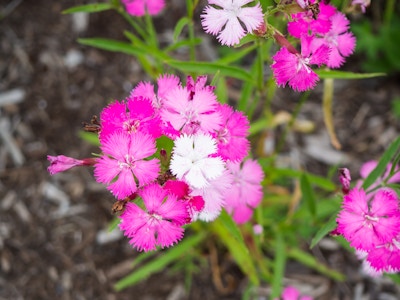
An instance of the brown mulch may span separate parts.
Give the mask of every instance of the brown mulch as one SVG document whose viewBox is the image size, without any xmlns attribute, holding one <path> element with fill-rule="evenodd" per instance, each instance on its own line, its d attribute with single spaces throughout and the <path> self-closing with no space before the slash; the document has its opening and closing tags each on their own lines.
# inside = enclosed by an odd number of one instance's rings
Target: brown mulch
<svg viewBox="0 0 400 300">
<path fill-rule="evenodd" d="M 90 170 L 78 169 L 51 177 L 47 172 L 46 155 L 63 154 L 79 158 L 90 156 L 97 149 L 85 142 L 78 135 L 83 121 L 88 121 L 113 99 L 124 99 L 134 85 L 147 78 L 134 58 L 121 54 L 107 52 L 79 45 L 75 40 L 80 37 L 106 37 L 123 40 L 122 30 L 128 26 L 115 12 L 106 12 L 90 15 L 87 26 L 80 31 L 74 28 L 78 22 L 70 15 L 61 15 L 62 10 L 83 2 L 77 0 L 47 1 L 0 1 L 0 11 L 13 4 L 18 5 L 0 21 L 0 97 L 10 92 L 16 102 L 0 106 L 0 130 L 7 133 L 14 148 L 11 152 L 3 137 L 0 146 L 0 299 L 240 299 L 247 281 L 226 256 L 219 257 L 219 263 L 211 268 L 199 263 L 199 272 L 195 273 L 189 292 L 186 288 L 186 275 L 169 269 L 121 292 L 113 290 L 113 284 L 131 271 L 130 265 L 138 254 L 129 246 L 128 241 L 119 235 L 114 236 L 114 240 L 104 240 L 102 235 L 114 217 L 109 213 L 114 200 L 111 194 L 93 180 Z M 378 158 L 382 151 L 400 131 L 399 120 L 392 115 L 390 101 L 400 94 L 399 77 L 344 82 L 338 81 L 336 85 L 334 113 L 337 133 L 343 147 L 339 159 L 346 158 L 348 167 L 355 174 L 363 161 Z M 349 275 L 346 283 L 336 284 L 293 263 L 287 267 L 291 283 L 309 285 L 320 291 L 321 299 L 352 299 L 343 295 L 368 295 L 372 299 L 400 299 L 400 290 L 387 279 L 368 279 L 359 273 L 359 267 L 353 256 L 335 248 L 317 253 L 327 263 Z M 332 164 L 314 155 L 308 147 L 315 147 L 315 143 L 297 134 L 284 151 L 290 152 L 290 147 L 295 147 L 301 155 L 303 166 L 308 170 L 325 175 Z M 300 118 L 314 121 L 317 129 L 311 134 L 330 147 L 322 123 L 319 87 L 300 113 Z M 294 109 L 296 95 L 285 89 L 278 93 L 273 105 L 276 111 Z M 204 260 L 213 262 L 213 248 L 205 244 Z M 261 299 L 266 299 L 269 289 L 265 286 L 254 292 Z M 216 267 L 221 273 L 221 282 L 215 279 Z M 158 20 L 161 29 L 165 24 L 161 16 Z"/>
</svg>

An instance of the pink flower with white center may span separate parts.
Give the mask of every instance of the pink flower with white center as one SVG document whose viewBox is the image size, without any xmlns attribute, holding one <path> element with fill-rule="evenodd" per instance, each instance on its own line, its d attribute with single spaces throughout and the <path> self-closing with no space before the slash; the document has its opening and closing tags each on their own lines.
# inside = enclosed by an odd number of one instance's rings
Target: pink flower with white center
<svg viewBox="0 0 400 300">
<path fill-rule="evenodd" d="M 139 132 L 129 134 L 125 132 L 116 132 L 109 135 L 100 148 L 104 153 L 95 165 L 94 174 L 97 181 L 101 183 L 107 184 L 109 189 L 117 199 L 123 199 L 135 193 L 137 188 L 148 184 L 156 179 L 160 170 L 158 159 L 145 160 L 156 152 L 155 140 L 150 135 Z"/>
<path fill-rule="evenodd" d="M 232 187 L 226 192 L 225 197 L 226 201 L 225 208 L 232 215 L 235 222 L 239 224 L 242 224 L 250 220 L 253 213 L 253 209 L 257 207 L 261 202 L 263 195 L 261 183 L 264 177 L 264 174 L 260 165 L 256 161 L 248 159 L 243 163 L 237 162 L 239 163 L 228 162 L 226 163 L 228 169 L 234 177 Z"/>
<path fill-rule="evenodd" d="M 280 299 L 285 300 L 312 300 L 314 299 L 310 296 L 301 296 L 299 290 L 296 288 L 291 286 L 287 286 L 283 291 Z"/>
<path fill-rule="evenodd" d="M 209 0 L 208 2 L 210 5 L 206 6 L 201 16 L 203 29 L 208 33 L 214 35 L 218 35 L 217 38 L 222 45 L 233 46 L 231 45 L 239 44 L 241 38 L 245 36 L 248 33 L 256 29 L 263 21 L 263 16 L 262 9 L 259 3 L 252 7 L 242 7 L 245 5 L 254 1 L 250 0 Z M 211 6 L 211 5 L 215 5 L 217 7 Z"/>
<path fill-rule="evenodd" d="M 329 58 L 327 62 L 327 66 L 331 68 L 339 68 L 344 62 L 344 58 L 348 56 L 353 53 L 355 48 L 356 40 L 354 36 L 351 32 L 347 32 L 349 28 L 349 21 L 343 13 L 338 12 L 330 18 L 332 25 L 329 31 L 322 36 L 322 38 L 314 38 L 312 42 L 312 47 L 316 49 L 322 45 L 328 46 L 331 50 L 329 54 Z"/>
<path fill-rule="evenodd" d="M 323 45 L 316 49 L 311 49 L 310 44 L 313 38 L 305 36 L 301 38 L 301 53 L 294 53 L 294 51 L 290 51 L 285 47 L 283 47 L 272 57 L 273 63 L 271 67 L 278 86 L 284 86 L 288 83 L 291 88 L 297 91 L 305 91 L 314 87 L 319 79 L 318 75 L 309 66 L 314 64 L 320 66 L 325 63 L 326 63 L 329 56 L 329 47 Z"/>
<path fill-rule="evenodd" d="M 249 128 L 249 122 L 247 118 L 243 113 L 238 111 L 234 111 L 229 105 L 225 104 L 223 105 L 219 105 L 219 111 L 222 117 L 222 127 L 216 132 L 215 137 L 217 140 L 218 150 L 218 154 L 225 160 L 237 161 L 241 161 L 248 153 L 250 146 L 250 144 L 246 137 L 247 137 Z"/>
<path fill-rule="evenodd" d="M 68 170 L 76 166 L 91 166 L 95 164 L 96 160 L 95 158 L 89 158 L 83 159 L 81 160 L 69 157 L 63 155 L 53 156 L 48 155 L 47 158 L 50 162 L 50 166 L 48 167 L 48 171 L 51 175 Z"/>
<path fill-rule="evenodd" d="M 122 3 L 125 5 L 127 13 L 133 16 L 139 16 L 137 17 L 143 16 L 147 13 L 150 15 L 156 15 L 161 12 L 165 5 L 165 1 L 163 0 L 122 0 Z"/>
<path fill-rule="evenodd" d="M 393 191 L 381 189 L 375 194 L 373 199 L 369 203 L 365 191 L 361 189 L 352 189 L 344 198 L 342 209 L 338 216 L 337 221 L 338 224 L 337 231 L 345 237 L 349 241 L 351 246 L 359 250 L 369 251 L 377 246 L 391 242 L 400 232 L 400 218 L 399 201 Z"/>
<path fill-rule="evenodd" d="M 200 213 L 196 215 L 194 219 L 199 219 L 203 221 L 209 222 L 214 220 L 220 215 L 221 211 L 225 204 L 225 195 L 229 190 L 232 186 L 233 176 L 225 169 L 221 176 L 213 180 L 209 181 L 209 183 L 206 187 L 199 189 L 194 189 L 190 195 L 195 196 L 201 196 L 204 200 L 204 207 Z"/>
<path fill-rule="evenodd" d="M 136 204 L 130 202 L 126 204 L 126 208 L 120 217 L 121 221 L 119 227 L 130 240 L 130 244 L 139 251 L 146 251 L 156 250 L 156 245 L 162 248 L 169 247 L 181 240 L 185 231 L 182 227 L 186 222 L 189 217 L 185 203 L 178 200 L 176 196 L 167 192 L 157 184 L 153 183 L 144 187 L 138 194 L 143 200 L 144 210 Z"/>
<path fill-rule="evenodd" d="M 210 157 L 217 152 L 216 141 L 209 135 L 204 134 L 188 135 L 184 134 L 174 141 L 175 145 L 174 146 L 170 164 L 170 171 L 180 180 L 186 181 L 191 187 L 198 188 L 202 188 L 208 185 L 210 180 L 215 179 L 221 175 L 224 169 L 224 161 L 219 157 Z"/>
<path fill-rule="evenodd" d="M 167 94 L 164 101 L 164 104 L 160 112 L 163 121 L 168 124 L 169 123 L 176 130 L 188 134 L 194 134 L 200 132 L 212 132 L 220 127 L 221 121 L 221 117 L 218 111 L 217 112 L 218 104 L 215 94 L 208 88 L 199 89 L 194 92 L 184 87 L 176 87 Z"/>
<path fill-rule="evenodd" d="M 139 96 L 145 98 L 150 99 L 151 102 L 154 108 L 158 110 L 162 107 L 163 102 L 167 93 L 175 88 L 180 85 L 180 81 L 178 77 L 174 75 L 170 74 L 162 74 L 157 80 L 157 92 L 154 91 L 155 89 L 154 85 L 148 82 L 140 82 L 131 92 L 131 97 Z"/>
<path fill-rule="evenodd" d="M 162 136 L 161 123 L 161 119 L 156 113 L 149 100 L 141 97 L 130 96 L 125 102 L 120 102 L 116 101 L 105 108 L 101 113 L 101 130 L 99 136 L 101 142 L 111 134 L 118 131 L 123 131 L 129 133 L 133 133 L 139 131 L 149 134 L 155 138 Z"/>
<path fill-rule="evenodd" d="M 336 10 L 334 6 L 328 4 L 324 4 L 321 0 L 319 3 L 319 11 L 317 19 L 310 9 L 303 12 L 297 13 L 291 15 L 293 21 L 288 22 L 288 31 L 293 37 L 300 38 L 305 35 L 325 34 L 330 30 L 331 24 L 330 18 L 335 14 Z M 316 1 L 306 1 L 312 4 Z"/>
<path fill-rule="evenodd" d="M 369 251 L 366 258 L 366 262 L 372 270 L 372 274 L 376 274 L 378 275 L 384 272 L 389 273 L 395 273 L 400 271 L 400 235 L 396 236 L 398 237 L 392 239 L 390 242 L 377 246 Z"/>
</svg>

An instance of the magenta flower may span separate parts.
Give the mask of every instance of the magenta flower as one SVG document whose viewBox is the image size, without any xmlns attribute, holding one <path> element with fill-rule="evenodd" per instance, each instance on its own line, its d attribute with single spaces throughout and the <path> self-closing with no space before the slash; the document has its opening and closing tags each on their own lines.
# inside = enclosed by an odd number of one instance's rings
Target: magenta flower
<svg viewBox="0 0 400 300">
<path fill-rule="evenodd" d="M 359 250 L 369 251 L 377 246 L 391 242 L 400 232 L 400 217 L 399 202 L 394 192 L 382 189 L 377 192 L 369 204 L 365 190 L 352 189 L 344 198 L 342 209 L 338 216 L 337 221 L 338 224 L 337 231 L 345 237 L 349 241 L 351 246 Z"/>
<path fill-rule="evenodd" d="M 327 62 L 327 66 L 331 68 L 337 68 L 341 66 L 344 62 L 344 58 L 348 56 L 354 52 L 356 40 L 354 36 L 351 32 L 347 32 L 349 28 L 349 21 L 343 13 L 338 12 L 330 18 L 332 25 L 329 31 L 321 36 L 323 38 L 314 38 L 312 42 L 312 47 L 317 48 L 324 44 L 330 48 L 329 58 Z"/>
<path fill-rule="evenodd" d="M 249 128 L 249 122 L 247 118 L 243 113 L 238 111 L 234 111 L 229 105 L 225 104 L 223 105 L 219 105 L 219 111 L 222 117 L 222 126 L 216 133 L 216 137 L 218 148 L 218 154 L 225 160 L 237 161 L 241 161 L 248 153 L 250 146 L 250 144 L 246 137 L 247 137 Z"/>
<path fill-rule="evenodd" d="M 348 194 L 348 193 L 350 190 L 351 177 L 350 172 L 347 168 L 340 168 L 339 171 L 339 181 L 341 182 L 342 186 L 342 190 L 343 194 Z"/>
<path fill-rule="evenodd" d="M 105 108 L 101 113 L 101 129 L 99 137 L 101 142 L 114 132 L 123 131 L 129 133 L 133 133 L 139 131 L 150 135 L 154 138 L 158 138 L 162 135 L 161 124 L 161 119 L 156 113 L 149 100 L 145 98 L 132 96 L 124 102 L 120 102 L 116 101 Z"/>
<path fill-rule="evenodd" d="M 314 87 L 319 79 L 318 75 L 311 69 L 310 65 L 314 64 L 319 66 L 327 62 L 329 55 L 329 49 L 325 44 L 316 49 L 311 49 L 310 44 L 313 38 L 311 37 L 301 37 L 301 54 L 291 52 L 285 47 L 283 47 L 272 57 L 273 63 L 271 67 L 278 86 L 284 86 L 288 83 L 291 88 L 297 91 L 305 91 Z"/>
<path fill-rule="evenodd" d="M 361 9 L 362 13 L 365 13 L 366 12 L 366 8 L 370 5 L 371 0 L 353 0 L 351 4 L 353 6 L 359 6 Z"/>
<path fill-rule="evenodd" d="M 133 16 L 139 16 L 137 17 L 143 16 L 147 13 L 150 15 L 157 15 L 163 9 L 165 5 L 165 1 L 163 0 L 122 0 L 122 3 L 125 5 L 127 13 Z"/>
<path fill-rule="evenodd" d="M 243 164 L 239 163 L 227 162 L 227 169 L 233 174 L 234 178 L 232 186 L 225 194 L 225 200 L 226 202 L 225 207 L 228 212 L 233 215 L 234 221 L 239 224 L 242 224 L 250 220 L 253 213 L 253 209 L 259 205 L 263 197 L 263 193 L 261 183 L 264 177 L 264 174 L 260 165 L 256 161 L 248 159 Z"/>
<path fill-rule="evenodd" d="M 201 16 L 203 29 L 208 33 L 214 35 L 218 35 L 217 38 L 222 45 L 233 46 L 231 45 L 239 44 L 241 38 L 245 36 L 248 33 L 256 29 L 263 21 L 263 16 L 262 9 L 259 3 L 252 7 L 242 7 L 245 5 L 254 1 L 250 0 L 209 0 L 209 5 L 206 6 Z M 217 7 L 211 6 L 214 5 Z"/>
<path fill-rule="evenodd" d="M 166 94 L 162 108 L 160 112 L 163 122 L 170 124 L 177 131 L 188 134 L 194 134 L 198 132 L 212 132 L 218 129 L 221 123 L 221 117 L 218 111 L 217 112 L 218 104 L 215 94 L 207 87 L 193 91 L 190 87 L 177 87 Z"/>
<path fill-rule="evenodd" d="M 390 242 L 377 246 L 369 251 L 366 258 L 366 262 L 372 270 L 372 274 L 382 274 L 383 272 L 390 273 L 395 273 L 400 271 L 400 235 L 396 236 L 398 237 L 392 239 Z"/>
<path fill-rule="evenodd" d="M 210 182 L 208 181 L 215 179 L 221 175 L 224 169 L 224 163 L 220 157 L 210 157 L 217 152 L 216 141 L 209 135 L 200 134 L 193 136 L 183 135 L 175 140 L 175 145 L 173 149 L 173 153 L 170 164 L 170 171 L 180 180 L 186 181 L 191 187 L 198 188 L 203 188 Z"/>
<path fill-rule="evenodd" d="M 144 210 L 136 204 L 131 202 L 127 203 L 125 211 L 120 216 L 121 222 L 118 226 L 130 240 L 130 244 L 138 249 L 138 251 L 146 251 L 156 250 L 156 246 L 163 248 L 171 246 L 182 239 L 184 231 L 182 227 L 189 216 L 184 202 L 178 200 L 176 196 L 167 192 L 157 184 L 150 184 L 145 187 L 139 192 L 139 196 L 143 199 Z"/>
<path fill-rule="evenodd" d="M 125 132 L 116 132 L 109 135 L 100 148 L 104 153 L 95 165 L 94 174 L 97 181 L 108 185 L 108 189 L 112 192 L 117 199 L 123 199 L 131 195 L 136 192 L 138 187 L 141 187 L 157 179 L 160 168 L 158 159 L 144 160 L 156 153 L 155 141 L 150 135 L 139 132 L 129 134 Z"/>
<path fill-rule="evenodd" d="M 283 291 L 280 299 L 285 300 L 312 300 L 314 299 L 310 296 L 301 296 L 299 291 L 295 287 L 289 286 L 283 290 Z"/>
<path fill-rule="evenodd" d="M 50 166 L 48 167 L 48 171 L 51 175 L 68 170 L 76 166 L 91 166 L 95 164 L 96 160 L 96 159 L 92 158 L 88 158 L 81 160 L 69 157 L 63 155 L 53 156 L 48 155 L 47 158 L 50 162 Z"/>
</svg>

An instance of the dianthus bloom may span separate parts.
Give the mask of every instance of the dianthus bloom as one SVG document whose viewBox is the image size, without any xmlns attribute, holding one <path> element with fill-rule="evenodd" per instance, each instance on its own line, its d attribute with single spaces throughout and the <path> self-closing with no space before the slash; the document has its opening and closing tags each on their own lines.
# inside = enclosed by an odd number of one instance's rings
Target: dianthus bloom
<svg viewBox="0 0 400 300">
<path fill-rule="evenodd" d="M 344 197 L 343 208 L 339 214 L 337 220 L 338 226 L 337 231 L 345 237 L 350 243 L 350 245 L 358 250 L 369 251 L 380 245 L 392 242 L 392 240 L 398 236 L 400 232 L 400 217 L 399 202 L 395 193 L 389 190 L 380 189 L 374 196 L 374 198 L 369 202 L 365 191 L 361 189 L 353 189 Z"/>
<path fill-rule="evenodd" d="M 115 132 L 109 136 L 103 143 L 101 147 L 103 154 L 95 166 L 94 173 L 97 181 L 108 185 L 108 189 L 112 192 L 117 199 L 123 199 L 135 193 L 138 187 L 146 185 L 156 179 L 160 170 L 158 159 L 144 160 L 156 153 L 155 141 L 150 135 L 139 132 L 129 134 L 125 132 Z"/>
<path fill-rule="evenodd" d="M 94 164 L 96 159 L 92 158 L 88 158 L 84 159 L 81 160 L 69 157 L 63 155 L 53 156 L 48 155 L 47 158 L 50 162 L 50 166 L 48 167 L 48 171 L 51 175 L 68 170 L 76 166 L 90 166 Z"/>
<path fill-rule="evenodd" d="M 122 2 L 125 6 L 128 13 L 133 16 L 139 16 L 137 17 L 143 16 L 147 13 L 150 15 L 157 15 L 163 9 L 165 5 L 165 1 L 163 0 L 122 0 Z"/>
<path fill-rule="evenodd" d="M 201 16 L 203 29 L 208 33 L 214 35 L 218 35 L 217 38 L 223 46 L 224 45 L 231 46 L 239 43 L 241 38 L 245 36 L 246 33 L 251 32 L 259 27 L 263 21 L 263 15 L 261 7 L 259 3 L 252 7 L 242 7 L 245 5 L 254 1 L 250 0 L 208 0 L 211 5 L 206 6 Z M 212 5 L 218 6 L 217 7 L 211 6 Z"/>
<path fill-rule="evenodd" d="M 293 89 L 300 92 L 308 90 L 314 87 L 319 79 L 318 75 L 311 69 L 310 65 L 316 65 L 320 66 L 326 63 L 329 56 L 329 47 L 322 45 L 314 50 L 310 46 L 313 37 L 304 37 L 301 38 L 301 54 L 296 52 L 293 48 L 289 50 L 285 47 L 283 47 L 272 57 L 273 63 L 271 67 L 278 86 L 284 86 L 287 84 Z"/>
<path fill-rule="evenodd" d="M 366 8 L 369 6 L 371 1 L 369 0 L 353 0 L 351 4 L 353 5 L 351 6 L 360 6 L 362 13 L 365 13 L 366 12 Z"/>
<path fill-rule="evenodd" d="M 210 157 L 217 152 L 216 141 L 209 135 L 202 134 L 194 135 L 185 135 L 185 134 L 175 140 L 175 145 L 173 150 L 173 154 L 171 159 L 170 168 L 172 172 L 178 179 L 187 181 L 186 182 L 194 188 L 203 188 L 208 184 L 210 180 L 214 179 L 220 176 L 224 169 L 224 163 L 220 157 Z"/>
<path fill-rule="evenodd" d="M 170 194 L 157 184 L 150 184 L 143 188 L 139 193 L 140 197 L 143 199 L 144 209 L 140 208 L 137 204 L 130 202 L 126 204 L 126 210 L 120 215 L 121 221 L 119 227 L 130 240 L 130 244 L 137 248 L 140 251 L 146 251 L 156 250 L 156 246 L 160 246 L 163 248 L 172 246 L 175 243 L 182 239 L 184 231 L 182 227 L 189 216 L 185 203 L 177 199 L 176 195 Z"/>
<path fill-rule="evenodd" d="M 289 286 L 284 289 L 280 298 L 282 300 L 312 300 L 314 299 L 310 296 L 300 296 L 300 293 L 295 287 Z M 277 300 L 279 299 L 274 299 Z"/>
<path fill-rule="evenodd" d="M 225 193 L 226 201 L 225 207 L 227 211 L 233 215 L 233 218 L 236 223 L 241 224 L 247 222 L 251 217 L 253 213 L 253 209 L 259 205 L 262 199 L 262 190 L 261 181 L 263 180 L 264 174 L 260 165 L 256 161 L 250 160 L 246 160 L 243 164 L 230 162 L 227 162 L 227 167 L 229 171 L 234 177 L 232 187 Z"/>
</svg>

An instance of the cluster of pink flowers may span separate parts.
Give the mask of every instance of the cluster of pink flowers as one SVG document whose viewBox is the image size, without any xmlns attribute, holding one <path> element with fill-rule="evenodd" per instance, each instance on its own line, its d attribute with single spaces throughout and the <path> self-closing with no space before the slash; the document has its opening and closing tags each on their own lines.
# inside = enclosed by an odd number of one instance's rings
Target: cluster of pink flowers
<svg viewBox="0 0 400 300">
<path fill-rule="evenodd" d="M 185 87 L 175 75 L 164 75 L 159 77 L 156 87 L 148 82 L 140 82 L 125 101 L 115 101 L 102 110 L 97 128 L 102 154 L 96 158 L 78 160 L 62 156 L 49 156 L 49 173 L 54 174 L 79 165 L 93 165 L 95 179 L 104 185 L 118 200 L 126 202 L 125 209 L 120 216 L 121 220 L 120 227 L 135 248 L 146 251 L 155 250 L 156 246 L 167 247 L 172 245 L 182 238 L 184 230 L 182 226 L 196 220 L 211 221 L 217 218 L 224 207 L 238 224 L 247 222 L 262 199 L 262 187 L 263 171 L 256 161 L 249 159 L 245 160 L 250 148 L 248 138 L 249 121 L 243 113 L 234 110 L 228 105 L 219 103 L 214 93 L 214 87 L 207 85 L 205 76 L 198 77 L 195 81 L 189 76 Z M 168 153 L 162 147 L 161 136 L 173 143 L 172 153 Z"/>
<path fill-rule="evenodd" d="M 311 65 L 325 65 L 330 68 L 338 68 L 343 64 L 346 57 L 353 53 L 355 46 L 355 36 L 349 31 L 349 21 L 344 14 L 340 12 L 331 4 L 325 4 L 322 0 L 319 4 L 311 0 L 297 0 L 297 2 L 304 11 L 291 14 L 288 24 L 288 31 L 290 35 L 300 40 L 300 45 L 301 49 L 300 53 L 293 47 L 288 44 L 287 40 L 277 33 L 275 36 L 277 42 L 283 47 L 272 57 L 273 63 L 271 66 L 278 85 L 283 87 L 287 84 L 296 91 L 305 91 L 314 87 L 319 79 L 318 75 L 311 69 Z M 313 8 L 313 4 L 318 6 L 317 12 Z"/>
<path fill-rule="evenodd" d="M 362 187 L 362 180 L 357 183 L 355 188 L 348 190 L 344 197 L 342 209 L 337 218 L 337 228 L 334 233 L 342 235 L 356 251 L 360 259 L 363 259 L 363 265 L 366 272 L 373 276 L 379 275 L 384 272 L 389 273 L 400 272 L 400 201 L 396 192 L 389 188 L 379 186 L 383 182 L 383 178 L 378 178 L 377 182 L 366 192 Z M 365 179 L 376 166 L 378 162 L 372 161 L 363 165 L 361 169 L 361 176 Z M 341 181 L 345 183 L 343 186 L 348 186 L 350 178 L 348 171 L 341 173 Z M 400 182 L 400 169 L 396 174 L 386 181 L 389 183 Z M 385 176 L 389 175 L 391 165 L 388 165 Z"/>
</svg>

